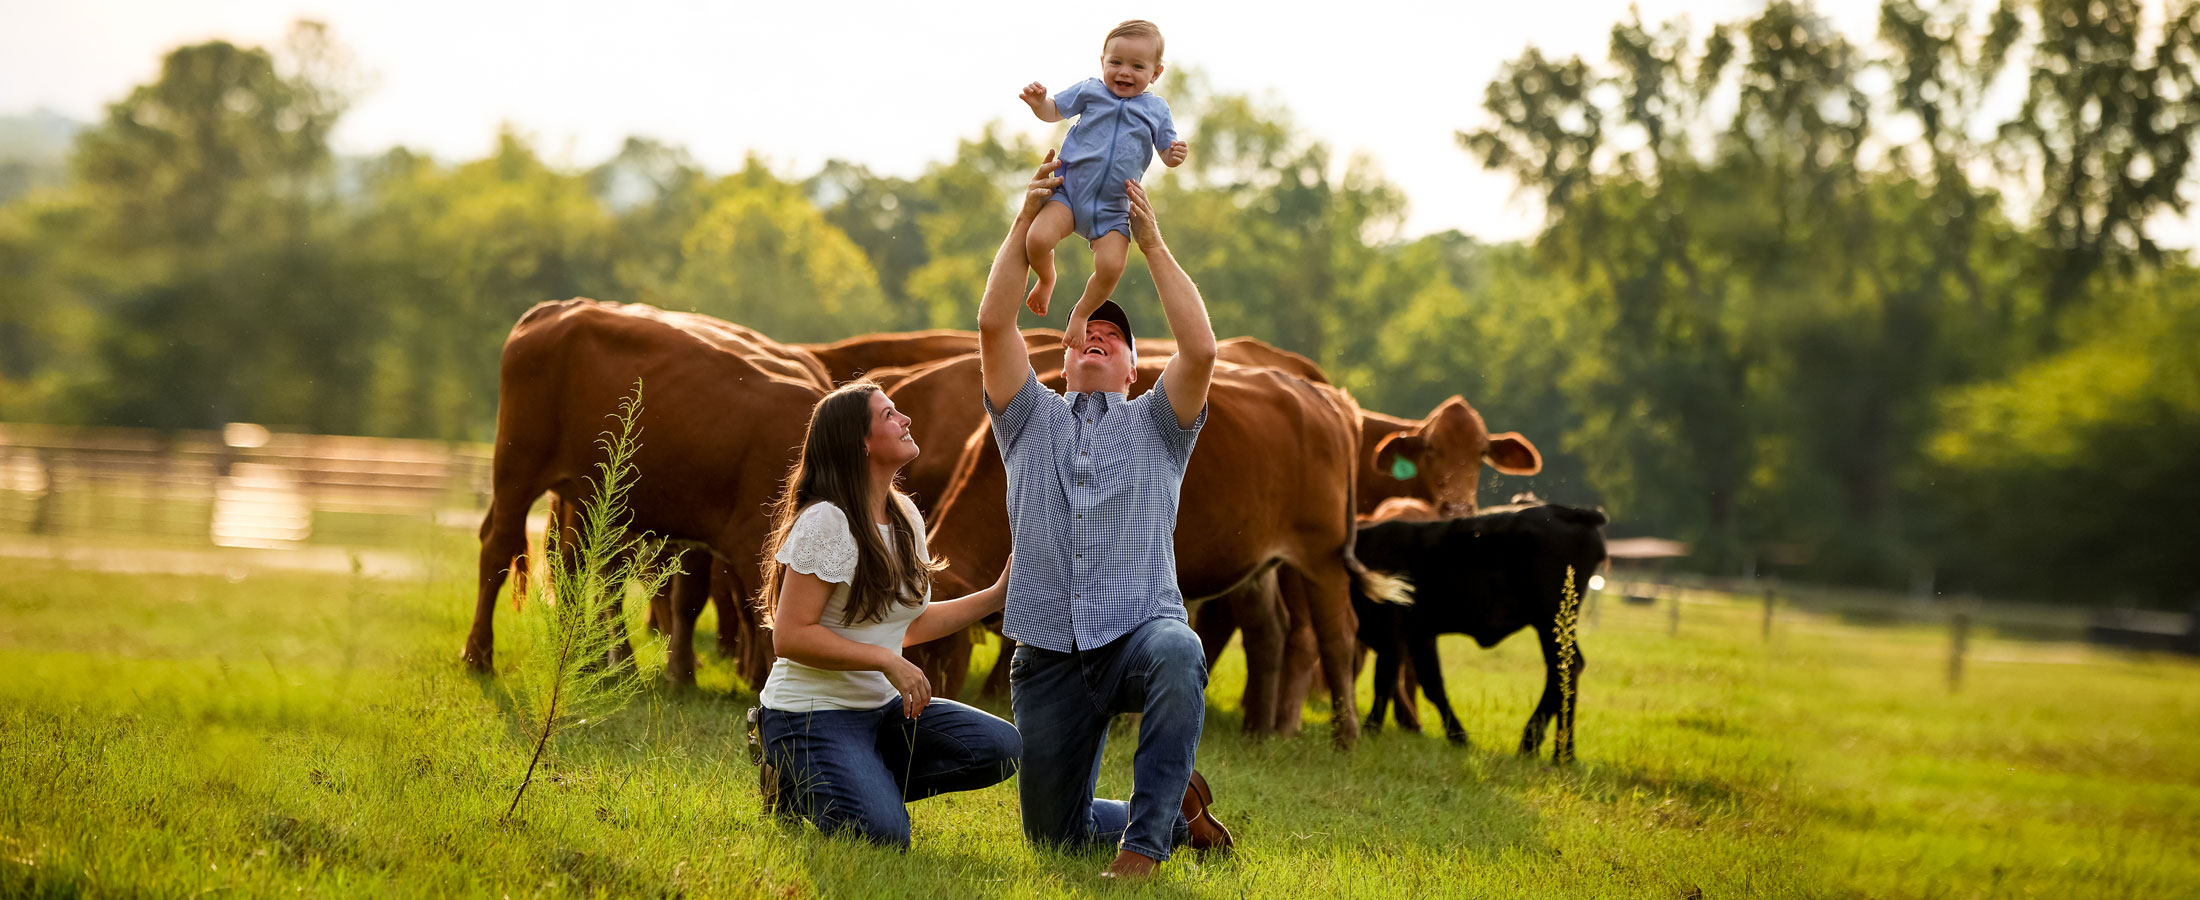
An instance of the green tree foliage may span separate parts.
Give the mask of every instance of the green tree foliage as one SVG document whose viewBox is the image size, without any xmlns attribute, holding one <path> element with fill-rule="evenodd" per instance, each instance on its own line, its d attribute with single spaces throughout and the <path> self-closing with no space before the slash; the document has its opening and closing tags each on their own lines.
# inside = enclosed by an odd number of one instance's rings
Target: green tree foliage
<svg viewBox="0 0 2200 900">
<path fill-rule="evenodd" d="M 343 414 L 321 402 L 355 400 L 359 393 L 357 324 L 365 310 L 327 302 L 334 278 L 329 256 L 314 245 L 328 238 L 321 213 L 332 202 L 326 136 L 344 107 L 343 95 L 281 71 L 267 51 L 216 42 L 177 49 L 165 58 L 159 79 L 110 107 L 104 122 L 80 134 L 73 161 L 75 183 L 93 214 L 85 241 L 109 263 L 93 300 L 111 322 L 100 352 L 109 377 L 84 401 L 103 419 L 167 426 L 200 426 L 248 417 L 320 427 L 342 424 Z"/>
<path fill-rule="evenodd" d="M 681 240 L 683 260 L 673 289 L 674 305 L 738 322 L 784 341 L 825 340 L 862 332 L 887 319 L 887 310 L 872 264 L 846 234 L 830 224 L 797 183 L 781 180 L 752 157 L 743 170 L 727 177 L 711 188 L 707 209 Z"/>
<path fill-rule="evenodd" d="M 2185 124 L 2190 5 L 2174 5 L 2157 50 L 2140 53 L 2136 5 L 2051 3 L 1999 7 L 1975 23 L 1967 8 L 1885 3 L 1876 47 L 1854 45 L 1805 4 L 1780 3 L 1693 41 L 1681 25 L 1618 24 L 1603 63 L 1549 59 L 1532 49 L 1505 66 L 1484 97 L 1488 126 L 1460 135 L 1464 148 L 1544 199 L 1550 223 L 1535 245 L 1541 262 L 1576 288 L 1564 318 L 1579 340 L 1557 379 L 1577 416 L 1563 437 L 1623 521 L 1697 540 L 1700 564 L 1729 571 L 1785 560 L 1821 577 L 1895 585 L 1936 568 L 1963 582 L 1981 560 L 1941 513 L 1952 502 L 1924 448 L 1948 408 L 1938 398 L 2020 367 L 2042 335 L 2109 286 L 2098 277 L 2107 266 L 2158 259 L 2144 229 L 2153 210 L 2183 208 L 2175 183 L 2193 138 Z M 2009 60 L 2026 52 L 2034 70 L 2023 109 L 2009 122 L 1984 121 L 1982 97 Z M 2031 163 L 2013 183 L 2040 187 L 2030 230 L 2010 220 L 1992 174 L 1976 164 L 1995 156 Z"/>
<path fill-rule="evenodd" d="M 2095 313 L 2066 349 L 2034 360 L 2007 377 L 1951 390 L 1941 401 L 1940 423 L 1927 446 L 1940 492 L 1949 563 L 1965 585 L 1986 590 L 2124 602 L 2191 601 L 2190 537 L 2200 525 L 2200 375 L 2200 358 L 2191 351 L 2200 337 L 2200 272 L 2182 268 L 2138 279 L 2094 303 L 2112 308 Z"/>
<path fill-rule="evenodd" d="M 582 295 L 614 299 L 613 257 L 617 219 L 595 197 L 585 176 L 548 167 L 521 136 L 506 130 L 490 157 L 448 168 L 403 150 L 390 151 L 368 168 L 366 213 L 351 222 L 349 260 L 356 269 L 346 284 L 347 304 L 374 313 L 370 378 L 362 424 L 370 432 L 484 440 L 493 434 L 500 347 L 513 322 L 534 303 Z"/>
</svg>

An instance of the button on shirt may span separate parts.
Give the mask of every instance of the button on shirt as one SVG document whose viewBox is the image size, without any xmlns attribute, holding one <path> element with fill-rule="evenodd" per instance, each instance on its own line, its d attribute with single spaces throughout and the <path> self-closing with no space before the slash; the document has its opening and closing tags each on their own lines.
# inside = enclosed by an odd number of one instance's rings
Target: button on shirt
<svg viewBox="0 0 2200 900">
<path fill-rule="evenodd" d="M 1154 618 L 1187 619 L 1176 577 L 1173 539 L 1183 474 L 1208 411 L 1204 406 L 1191 428 L 1180 427 L 1162 382 L 1134 401 L 1119 393 L 1056 394 L 1031 374 L 1004 410 L 986 398 L 993 434 L 1005 464 L 1013 552 L 1003 632 L 1019 642 L 1058 652 L 1102 646 Z"/>
</svg>

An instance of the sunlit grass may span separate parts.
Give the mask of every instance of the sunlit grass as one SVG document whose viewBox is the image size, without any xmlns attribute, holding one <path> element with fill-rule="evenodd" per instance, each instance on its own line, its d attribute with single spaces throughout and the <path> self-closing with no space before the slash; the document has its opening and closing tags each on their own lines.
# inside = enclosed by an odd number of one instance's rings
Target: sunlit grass
<svg viewBox="0 0 2200 900">
<path fill-rule="evenodd" d="M 1688 603 L 1678 639 L 1666 637 L 1666 612 L 1604 599 L 1582 618 L 1577 764 L 1563 769 L 1510 754 L 1542 683 L 1539 651 L 1522 635 L 1486 652 L 1446 638 L 1447 681 L 1475 745 L 1460 751 L 1436 737 L 1385 731 L 1346 756 L 1328 749 L 1325 703 L 1310 704 L 1306 735 L 1255 743 L 1238 735 L 1242 656 L 1229 652 L 1215 671 L 1200 763 L 1242 848 L 1233 859 L 1178 858 L 1144 894 L 1208 897 L 1444 896 L 1707 897 L 2175 896 L 2200 880 L 2200 664 L 1973 633 L 1961 691 L 1947 689 L 1945 629 L 1857 626 L 1786 612 L 1765 641 L 1757 602 Z M 1124 894 L 1094 877 L 1106 857 L 1031 850 L 1020 838 L 1013 784 L 914 804 L 915 847 L 905 855 L 778 824 L 763 816 L 737 728 L 746 705 L 727 664 L 706 654 L 695 692 L 657 684 L 620 715 L 569 735 L 528 793 L 526 816 L 499 821 L 530 748 L 502 680 L 469 677 L 456 660 L 470 610 L 471 557 L 462 541 L 435 539 L 426 580 L 256 574 L 244 578 L 86 573 L 10 559 L 0 604 L 0 895 L 683 896 L 989 897 Z M 1127 792 L 1131 731 L 1118 728 L 1101 790 Z"/>
</svg>

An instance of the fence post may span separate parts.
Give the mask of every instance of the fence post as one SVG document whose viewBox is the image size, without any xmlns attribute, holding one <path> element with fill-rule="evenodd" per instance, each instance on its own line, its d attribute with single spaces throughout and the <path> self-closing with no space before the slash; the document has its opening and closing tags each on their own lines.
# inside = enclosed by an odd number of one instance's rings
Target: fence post
<svg viewBox="0 0 2200 900">
<path fill-rule="evenodd" d="M 1767 587 L 1763 593 L 1762 639 L 1768 642 L 1771 638 L 1775 615 L 1776 595 L 1773 589 Z"/>
<path fill-rule="evenodd" d="M 1954 692 L 1960 687 L 1963 659 L 1966 650 L 1969 615 L 1964 611 L 1958 611 L 1953 614 L 1951 621 L 1951 646 L 1948 673 L 1949 691 Z"/>
<path fill-rule="evenodd" d="M 1670 592 L 1669 617 L 1669 637 L 1677 637 L 1681 619 L 1680 603 L 1681 603 L 1680 593 L 1676 590 Z"/>
<path fill-rule="evenodd" d="M 29 528 L 31 534 L 49 535 L 58 533 L 57 509 L 62 491 L 60 470 L 56 465 L 55 452 L 50 448 L 41 448 L 37 454 L 37 463 L 40 467 L 44 490 L 35 498 Z"/>
</svg>

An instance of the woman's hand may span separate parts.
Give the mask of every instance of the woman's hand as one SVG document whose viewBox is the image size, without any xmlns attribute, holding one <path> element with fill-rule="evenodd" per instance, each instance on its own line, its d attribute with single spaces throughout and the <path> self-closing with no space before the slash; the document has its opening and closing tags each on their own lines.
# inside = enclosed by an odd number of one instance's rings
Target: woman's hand
<svg viewBox="0 0 2200 900">
<path fill-rule="evenodd" d="M 903 699 L 905 715 L 912 718 L 918 716 L 932 699 L 931 687 L 928 679 L 922 670 L 897 653 L 886 666 L 881 670 Z"/>
</svg>

